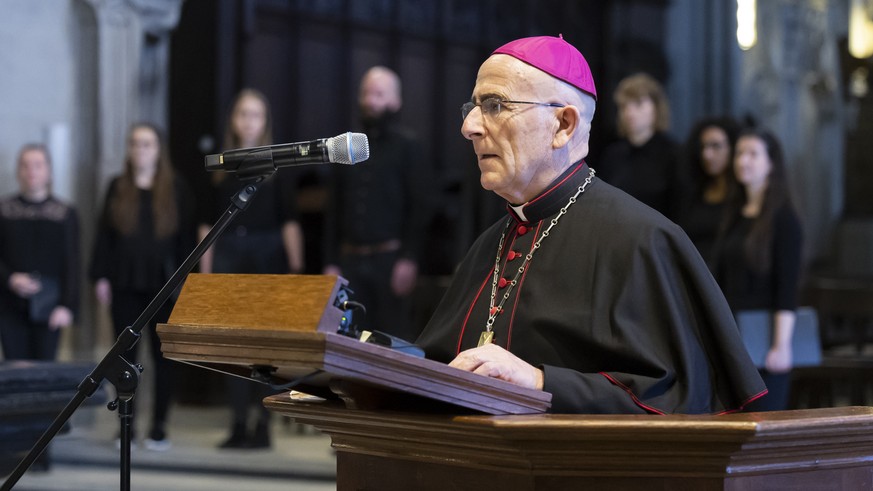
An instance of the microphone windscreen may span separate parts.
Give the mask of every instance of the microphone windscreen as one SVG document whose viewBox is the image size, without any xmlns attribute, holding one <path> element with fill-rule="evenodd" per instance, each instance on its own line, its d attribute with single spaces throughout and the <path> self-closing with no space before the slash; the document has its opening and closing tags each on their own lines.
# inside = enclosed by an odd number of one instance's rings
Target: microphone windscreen
<svg viewBox="0 0 873 491">
<path fill-rule="evenodd" d="M 361 133 L 353 133 L 350 132 L 328 139 L 327 144 L 329 162 L 350 165 L 369 159 L 369 143 L 366 135 Z"/>
</svg>

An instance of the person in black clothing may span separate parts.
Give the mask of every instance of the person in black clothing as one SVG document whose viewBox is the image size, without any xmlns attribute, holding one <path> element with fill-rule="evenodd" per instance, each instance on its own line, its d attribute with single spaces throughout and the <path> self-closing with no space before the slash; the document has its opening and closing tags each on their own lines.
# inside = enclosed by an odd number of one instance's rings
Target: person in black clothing
<svg viewBox="0 0 873 491">
<path fill-rule="evenodd" d="M 669 105 L 663 89 L 657 81 L 647 74 L 639 73 L 623 79 L 618 86 L 614 95 L 614 100 L 618 107 L 618 132 L 622 139 L 608 146 L 600 157 L 601 163 L 599 177 L 653 208 L 672 220 L 676 219 L 680 211 L 686 180 L 681 170 L 677 145 L 666 133 L 669 126 Z"/>
<path fill-rule="evenodd" d="M 237 216 L 232 224 L 201 259 L 200 268 L 201 273 L 229 273 L 274 274 L 301 273 L 303 269 L 303 235 L 298 219 L 293 175 L 283 169 L 263 183 L 245 211 Z M 270 446 L 270 413 L 260 401 L 273 393 L 267 386 L 235 377 L 226 378 L 228 395 L 233 413 L 230 435 L 219 444 L 219 448 L 265 448 Z M 241 90 L 232 104 L 225 130 L 224 145 L 225 150 L 272 145 L 272 121 L 268 99 L 259 91 L 250 88 Z M 213 177 L 212 200 L 202 211 L 199 233 L 201 239 L 206 236 L 210 227 L 229 206 L 231 197 L 243 186 L 240 181 L 225 173 L 215 173 Z M 255 408 L 257 415 L 253 428 L 249 428 L 248 415 L 250 408 Z"/>
<path fill-rule="evenodd" d="M 733 169 L 733 149 L 739 129 L 738 125 L 730 118 L 708 118 L 697 123 L 692 130 L 686 146 L 687 157 L 686 166 L 691 181 L 687 197 L 678 221 L 706 261 L 711 264 L 712 250 L 725 209 L 728 195 L 736 184 Z"/>
<path fill-rule="evenodd" d="M 19 192 L 0 201 L 0 274 L 6 286 L 0 295 L 0 339 L 5 360 L 26 359 L 52 360 L 56 358 L 60 329 L 70 327 L 79 308 L 79 231 L 76 210 L 51 195 L 51 159 L 46 147 L 39 144 L 27 144 L 20 149 L 17 161 L 17 173 Z"/>
<path fill-rule="evenodd" d="M 802 231 L 800 221 L 790 199 L 782 151 L 777 139 L 767 131 L 759 129 L 743 130 L 738 138 L 735 149 L 734 168 L 739 187 L 728 203 L 727 213 L 721 225 L 716 247 L 715 275 L 733 311 L 765 309 L 773 312 L 772 345 L 767 355 L 764 367 L 759 367 L 770 393 L 747 408 L 753 411 L 786 409 L 792 364 L 791 343 L 795 320 L 801 269 Z"/>
<path fill-rule="evenodd" d="M 356 319 L 359 328 L 382 331 L 411 342 L 420 329 L 412 325 L 410 296 L 415 287 L 418 274 L 418 262 L 428 218 L 425 186 L 429 179 L 430 168 L 417 150 L 416 141 L 411 134 L 397 125 L 395 119 L 402 104 L 400 80 L 396 73 L 384 67 L 378 66 L 369 69 L 362 79 L 359 96 L 363 127 L 369 139 L 370 156 L 367 162 L 351 167 L 335 167 L 330 188 L 330 200 L 325 219 L 325 274 L 341 275 L 348 280 L 354 299 L 366 306 L 366 316 Z"/>
<path fill-rule="evenodd" d="M 95 296 L 103 306 L 109 306 L 114 329 L 117 336 L 139 316 L 193 248 L 194 240 L 192 217 L 187 188 L 174 171 L 166 152 L 166 148 L 157 126 L 146 123 L 132 125 L 128 135 L 127 152 L 123 174 L 113 179 L 109 186 L 97 231 L 89 275 L 95 283 Z M 143 331 L 149 338 L 154 369 L 154 394 L 151 426 L 145 446 L 155 450 L 164 450 L 171 446 L 166 434 L 166 424 L 173 391 L 173 363 L 161 356 L 160 341 L 155 330 L 155 323 L 167 321 L 173 301 L 167 301 Z M 124 355 L 133 363 L 137 357 L 137 347 Z"/>
<path fill-rule="evenodd" d="M 481 186 L 505 199 L 508 213 L 478 238 L 459 267 L 446 294 L 416 343 L 424 349 L 427 357 L 467 371 L 550 393 L 553 413 L 722 413 L 736 411 L 767 391 L 743 346 L 726 300 L 693 245 L 677 224 L 597 177 L 585 161 L 597 96 L 592 75 L 583 54 L 560 37 L 542 36 L 515 40 L 497 49 L 480 67 L 470 101 L 462 105 L 462 134 L 471 142 L 479 164 Z"/>
</svg>

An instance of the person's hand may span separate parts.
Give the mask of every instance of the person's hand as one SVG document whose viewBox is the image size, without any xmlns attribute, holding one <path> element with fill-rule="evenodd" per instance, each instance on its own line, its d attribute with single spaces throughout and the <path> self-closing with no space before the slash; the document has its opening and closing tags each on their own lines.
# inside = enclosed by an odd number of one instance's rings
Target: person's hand
<svg viewBox="0 0 873 491">
<path fill-rule="evenodd" d="M 453 367 L 494 378 L 504 380 L 524 387 L 542 390 L 543 386 L 543 371 L 529 364 L 496 344 L 487 344 L 461 352 L 449 365 Z"/>
<path fill-rule="evenodd" d="M 71 327 L 73 320 L 73 314 L 67 307 L 58 305 L 51 312 L 48 324 L 49 329 L 53 331 L 63 328 Z"/>
<path fill-rule="evenodd" d="M 107 306 L 111 304 L 112 300 L 111 283 L 107 278 L 101 278 L 96 281 L 95 286 L 95 295 L 98 301 L 102 305 Z"/>
<path fill-rule="evenodd" d="M 409 295 L 413 290 L 416 284 L 417 276 L 417 263 L 409 259 L 398 259 L 395 263 L 393 268 L 391 280 L 391 287 L 394 294 L 401 297 Z"/>
<path fill-rule="evenodd" d="M 341 270 L 338 266 L 334 265 L 328 265 L 323 268 L 323 274 L 326 275 L 341 276 Z"/>
<path fill-rule="evenodd" d="M 776 374 L 785 373 L 791 370 L 793 361 L 792 352 L 790 345 L 783 346 L 778 346 L 769 350 L 765 360 L 765 368 L 770 372 Z"/>
<path fill-rule="evenodd" d="M 27 273 L 15 272 L 10 275 L 9 282 L 9 286 L 10 290 L 20 297 L 24 298 L 28 298 L 39 292 L 41 289 L 41 284 L 39 280 Z"/>
</svg>

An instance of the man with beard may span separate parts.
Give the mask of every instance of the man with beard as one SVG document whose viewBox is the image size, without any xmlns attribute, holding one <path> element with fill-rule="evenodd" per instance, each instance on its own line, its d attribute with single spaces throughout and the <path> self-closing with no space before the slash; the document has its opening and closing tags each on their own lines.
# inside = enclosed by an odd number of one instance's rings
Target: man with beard
<svg viewBox="0 0 873 491">
<path fill-rule="evenodd" d="M 419 331 L 411 322 L 411 297 L 418 275 L 418 259 L 427 223 L 424 186 L 427 182 L 429 171 L 427 163 L 418 154 L 416 141 L 410 133 L 396 124 L 396 116 L 402 105 L 401 83 L 397 73 L 385 67 L 376 66 L 369 69 L 362 78 L 359 95 L 363 129 L 369 139 L 370 153 L 369 160 L 360 166 L 335 166 L 330 188 L 331 198 L 326 214 L 325 229 L 324 273 L 344 276 L 354 293 L 353 299 L 366 307 L 366 316 L 356 318 L 358 328 L 385 332 L 409 341 L 414 340 Z"/>
</svg>

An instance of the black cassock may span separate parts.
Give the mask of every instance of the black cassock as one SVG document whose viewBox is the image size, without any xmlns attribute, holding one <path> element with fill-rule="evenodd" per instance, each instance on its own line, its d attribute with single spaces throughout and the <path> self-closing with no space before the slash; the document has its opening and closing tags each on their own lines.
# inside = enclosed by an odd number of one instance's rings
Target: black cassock
<svg viewBox="0 0 873 491">
<path fill-rule="evenodd" d="M 596 178 L 543 240 L 493 325 L 495 342 L 544 372 L 544 390 L 551 393 L 553 413 L 719 413 L 735 411 L 767 392 L 738 335 L 734 319 L 724 297 L 693 244 L 676 224 L 619 190 Z M 566 171 L 549 189 L 523 207 L 524 219 L 512 211 L 478 238 L 461 264 L 451 286 L 417 342 L 431 359 L 448 362 L 462 351 L 476 346 L 487 321 L 495 259 L 501 234 L 507 230 L 500 262 L 500 276 L 511 280 L 535 242 L 589 174 L 588 166 L 582 161 Z M 508 285 L 497 289 L 495 304 L 499 303 Z"/>
</svg>

